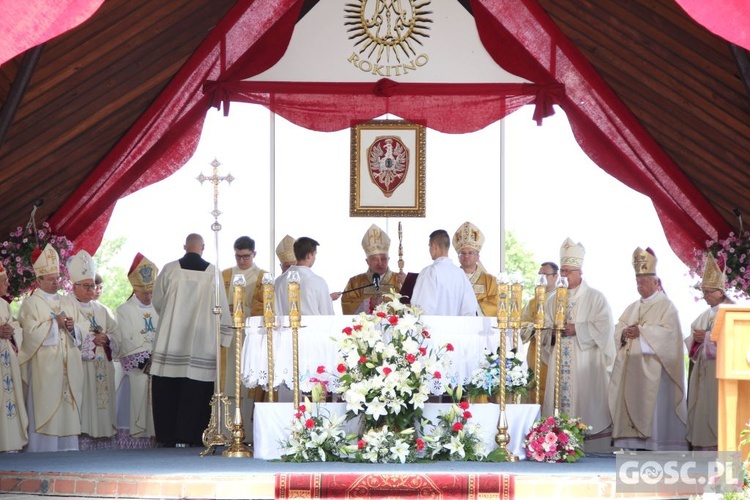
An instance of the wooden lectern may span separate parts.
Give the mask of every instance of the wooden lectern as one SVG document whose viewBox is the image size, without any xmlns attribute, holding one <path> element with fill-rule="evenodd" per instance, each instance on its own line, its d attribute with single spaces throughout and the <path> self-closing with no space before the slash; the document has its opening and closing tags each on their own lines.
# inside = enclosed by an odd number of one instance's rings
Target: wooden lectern
<svg viewBox="0 0 750 500">
<path fill-rule="evenodd" d="M 718 447 L 719 451 L 737 451 L 739 447 L 740 431 L 744 429 L 750 417 L 750 308 L 737 306 L 723 306 L 719 308 L 711 336 L 717 343 L 718 412 Z M 745 457 L 749 450 L 743 446 L 742 452 Z"/>
</svg>

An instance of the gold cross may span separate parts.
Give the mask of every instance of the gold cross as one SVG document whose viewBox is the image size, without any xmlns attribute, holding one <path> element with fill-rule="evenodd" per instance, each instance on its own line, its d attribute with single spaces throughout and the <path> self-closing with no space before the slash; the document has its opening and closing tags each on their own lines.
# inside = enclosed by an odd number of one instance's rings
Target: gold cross
<svg viewBox="0 0 750 500">
<path fill-rule="evenodd" d="M 221 213 L 218 209 L 218 191 L 219 183 L 226 180 L 229 185 L 235 179 L 230 173 L 225 176 L 219 176 L 218 172 L 218 168 L 221 164 L 215 159 L 209 164 L 212 166 L 213 174 L 209 178 L 202 173 L 196 178 L 202 185 L 204 181 L 209 180 L 213 185 L 214 210 L 211 213 L 216 220 Z"/>
</svg>

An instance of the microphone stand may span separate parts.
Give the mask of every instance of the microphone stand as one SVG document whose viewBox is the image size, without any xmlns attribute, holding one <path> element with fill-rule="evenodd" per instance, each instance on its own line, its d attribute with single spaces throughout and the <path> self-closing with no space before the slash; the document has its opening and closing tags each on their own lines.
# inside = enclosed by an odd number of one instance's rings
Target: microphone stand
<svg viewBox="0 0 750 500">
<path fill-rule="evenodd" d="M 343 291 L 341 292 L 342 296 L 343 294 L 359 290 L 370 287 L 375 286 L 375 283 L 370 283 L 365 285 L 351 289 Z M 379 290 L 379 286 L 375 288 Z"/>
</svg>

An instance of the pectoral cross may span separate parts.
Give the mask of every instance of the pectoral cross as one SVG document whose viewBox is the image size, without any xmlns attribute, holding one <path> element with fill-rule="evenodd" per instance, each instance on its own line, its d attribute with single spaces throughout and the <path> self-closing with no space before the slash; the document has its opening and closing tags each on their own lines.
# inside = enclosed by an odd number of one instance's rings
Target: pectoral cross
<svg viewBox="0 0 750 500">
<path fill-rule="evenodd" d="M 196 178 L 202 185 L 204 181 L 210 180 L 213 185 L 213 192 L 214 208 L 211 213 L 214 217 L 216 221 L 221 213 L 218 209 L 218 191 L 219 183 L 226 180 L 229 185 L 234 179 L 230 172 L 225 176 L 220 176 L 218 173 L 218 168 L 221 164 L 215 158 L 210 164 L 212 167 L 213 173 L 209 178 L 202 173 Z M 214 225 L 219 227 L 218 220 Z M 214 230 L 218 230 L 215 227 Z"/>
</svg>

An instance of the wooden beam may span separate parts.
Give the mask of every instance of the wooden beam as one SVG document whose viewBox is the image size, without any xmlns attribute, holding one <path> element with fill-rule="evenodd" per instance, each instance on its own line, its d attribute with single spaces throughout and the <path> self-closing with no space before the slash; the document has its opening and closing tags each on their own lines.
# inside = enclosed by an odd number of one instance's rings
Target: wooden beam
<svg viewBox="0 0 750 500">
<path fill-rule="evenodd" d="M 24 55 L 22 62 L 16 77 L 9 91 L 7 99 L 0 108 L 0 148 L 2 145 L 6 135 L 12 123 L 19 105 L 27 88 L 38 62 L 44 45 L 40 44 L 27 51 Z"/>
<path fill-rule="evenodd" d="M 750 97 L 750 55 L 747 50 L 734 44 L 730 44 L 731 49 L 738 67 L 741 78 L 748 93 L 748 97 Z"/>
</svg>

